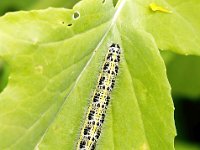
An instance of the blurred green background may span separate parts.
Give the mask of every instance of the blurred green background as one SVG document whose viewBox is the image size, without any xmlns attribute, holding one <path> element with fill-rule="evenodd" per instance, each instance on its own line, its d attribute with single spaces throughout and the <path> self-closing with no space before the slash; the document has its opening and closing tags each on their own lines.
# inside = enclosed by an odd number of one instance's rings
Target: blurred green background
<svg viewBox="0 0 200 150">
<path fill-rule="evenodd" d="M 2 60 L 0 56 L 0 92 L 3 90 L 7 83 L 9 74 L 9 68 L 7 64 L 6 65 L 5 61 Z"/>
<path fill-rule="evenodd" d="M 199 118 L 200 110 L 200 68 L 199 70 L 200 64 L 200 57 L 196 56 L 185 56 L 179 55 L 169 52 L 161 52 L 166 64 L 168 78 L 172 88 L 172 94 L 174 102 L 175 108 L 175 120 L 177 131 L 178 136 L 176 137 L 175 144 L 177 150 L 200 150 L 200 116 Z"/>
<path fill-rule="evenodd" d="M 0 0 L 0 16 L 4 15 L 7 12 L 17 11 L 20 10 L 27 10 L 38 9 L 42 9 L 50 7 L 57 7 L 72 8 L 74 4 L 78 2 L 80 0 Z"/>
<path fill-rule="evenodd" d="M 175 108 L 175 117 L 177 132 L 178 136 L 176 137 L 175 144 L 176 150 L 200 150 L 200 121 L 199 117 L 200 111 L 200 68 L 199 70 L 200 62 L 200 58 L 196 56 L 182 56 L 169 52 L 161 52 L 166 64 L 167 68 L 167 73 L 170 83 L 172 87 L 172 92 Z M 72 8 L 75 3 L 80 0 L 16 0 L 18 1 L 10 0 L 0 0 L 0 16 L 4 15 L 5 13 L 14 11 L 25 10 L 42 9 L 50 7 L 57 7 Z M 4 61 L 0 57 L 0 93 L 6 85 L 8 79 L 9 69 Z M 116 4 L 117 0 L 114 0 Z"/>
</svg>

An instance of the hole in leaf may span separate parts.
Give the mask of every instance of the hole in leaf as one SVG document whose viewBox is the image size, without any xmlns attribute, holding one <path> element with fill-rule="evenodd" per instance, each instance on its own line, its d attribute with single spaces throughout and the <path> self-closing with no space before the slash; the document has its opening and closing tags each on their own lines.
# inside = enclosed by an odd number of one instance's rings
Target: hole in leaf
<svg viewBox="0 0 200 150">
<path fill-rule="evenodd" d="M 71 26 L 72 26 L 71 22 L 70 24 L 66 25 L 70 27 Z"/>
<path fill-rule="evenodd" d="M 73 15 L 74 20 L 75 19 L 78 19 L 80 17 L 80 13 L 79 12 L 75 12 Z"/>
<path fill-rule="evenodd" d="M 116 4 L 117 6 L 118 0 L 113 0 L 113 4 L 115 8 Z"/>
<path fill-rule="evenodd" d="M 0 92 L 2 92 L 5 88 L 7 86 L 9 74 L 9 68 L 7 63 L 0 58 Z"/>
</svg>

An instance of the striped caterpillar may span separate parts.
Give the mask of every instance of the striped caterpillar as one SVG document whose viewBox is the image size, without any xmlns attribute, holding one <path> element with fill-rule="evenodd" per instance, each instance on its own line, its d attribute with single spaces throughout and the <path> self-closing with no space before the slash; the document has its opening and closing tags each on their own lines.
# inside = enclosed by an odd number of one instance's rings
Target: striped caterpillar
<svg viewBox="0 0 200 150">
<path fill-rule="evenodd" d="M 77 150 L 94 150 L 96 146 L 97 140 L 98 140 L 100 136 L 103 123 L 106 115 L 106 111 L 110 100 L 110 96 L 115 84 L 115 80 L 118 73 L 119 68 L 120 56 L 121 50 L 118 44 L 113 43 L 109 48 L 105 58 L 105 60 L 100 73 L 97 84 L 96 88 L 94 91 L 91 104 L 89 106 L 85 121 L 81 131 L 80 137 L 77 146 Z"/>
</svg>

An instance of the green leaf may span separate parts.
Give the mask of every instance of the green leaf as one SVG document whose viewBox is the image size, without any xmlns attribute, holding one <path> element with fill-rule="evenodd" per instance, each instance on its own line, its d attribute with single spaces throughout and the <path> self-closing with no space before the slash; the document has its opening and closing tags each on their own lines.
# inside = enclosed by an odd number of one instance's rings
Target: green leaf
<svg viewBox="0 0 200 150">
<path fill-rule="evenodd" d="M 151 34 L 154 38 L 157 44 L 159 49 L 164 50 L 168 50 L 185 55 L 192 54 L 196 55 L 200 55 L 200 18 L 200 5 L 199 0 L 154 0 L 155 1 L 149 0 L 127 0 L 126 7 L 128 8 L 123 11 L 129 12 L 129 15 L 125 16 L 127 20 L 124 22 L 132 22 L 132 26 L 143 29 Z M 150 5 L 153 1 L 155 4 L 172 12 L 173 13 L 167 13 L 160 11 L 153 11 L 150 7 Z"/>
<path fill-rule="evenodd" d="M 108 47 L 112 42 L 119 43 L 122 49 L 122 60 L 120 66 L 120 71 L 115 88 L 111 96 L 111 104 L 108 110 L 100 139 L 98 142 L 97 149 L 130 149 L 143 150 L 150 149 L 154 150 L 159 149 L 173 150 L 175 131 L 173 115 L 174 109 L 170 93 L 170 86 L 167 79 L 165 66 L 152 36 L 144 31 L 134 27 L 131 22 L 127 21 L 125 16 L 130 16 L 131 20 L 133 19 L 129 13 L 130 9 L 122 0 L 114 10 L 111 0 L 101 1 L 96 1 L 84 0 L 76 5 L 72 10 L 51 8 L 44 10 L 25 12 L 10 13 L 0 18 L 0 56 L 6 61 L 10 68 L 10 71 L 8 84 L 0 95 L 0 149 L 18 150 L 37 149 L 74 149 L 78 140 L 81 128 L 90 99 L 92 93 L 95 87 L 101 66 Z M 74 18 L 75 11 L 79 14 L 78 18 Z"/>
<path fill-rule="evenodd" d="M 198 98 L 200 95 L 199 86 L 200 88 L 200 79 L 199 81 L 200 72 L 199 68 L 200 64 L 200 60 L 199 56 L 185 56 L 177 55 L 167 52 L 162 53 L 162 54 L 165 59 L 166 64 L 167 68 L 167 73 L 169 81 L 172 87 L 172 94 L 175 96 L 183 97 L 187 97 L 193 99 Z"/>
</svg>

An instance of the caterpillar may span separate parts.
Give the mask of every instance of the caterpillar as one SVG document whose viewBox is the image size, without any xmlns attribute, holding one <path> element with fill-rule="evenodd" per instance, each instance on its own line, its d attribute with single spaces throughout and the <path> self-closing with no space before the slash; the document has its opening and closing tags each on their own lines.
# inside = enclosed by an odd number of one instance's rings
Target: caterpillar
<svg viewBox="0 0 200 150">
<path fill-rule="evenodd" d="M 96 144 L 101 134 L 102 125 L 103 125 L 106 114 L 106 111 L 108 107 L 110 100 L 110 96 L 113 89 L 115 85 L 116 76 L 117 76 L 119 70 L 119 66 L 121 50 L 119 44 L 113 43 L 109 46 L 109 47 L 100 73 L 98 79 L 96 88 L 93 93 L 92 99 L 87 112 L 85 121 L 81 131 L 79 140 L 77 146 L 77 150 L 94 150 L 96 146 Z"/>
</svg>

